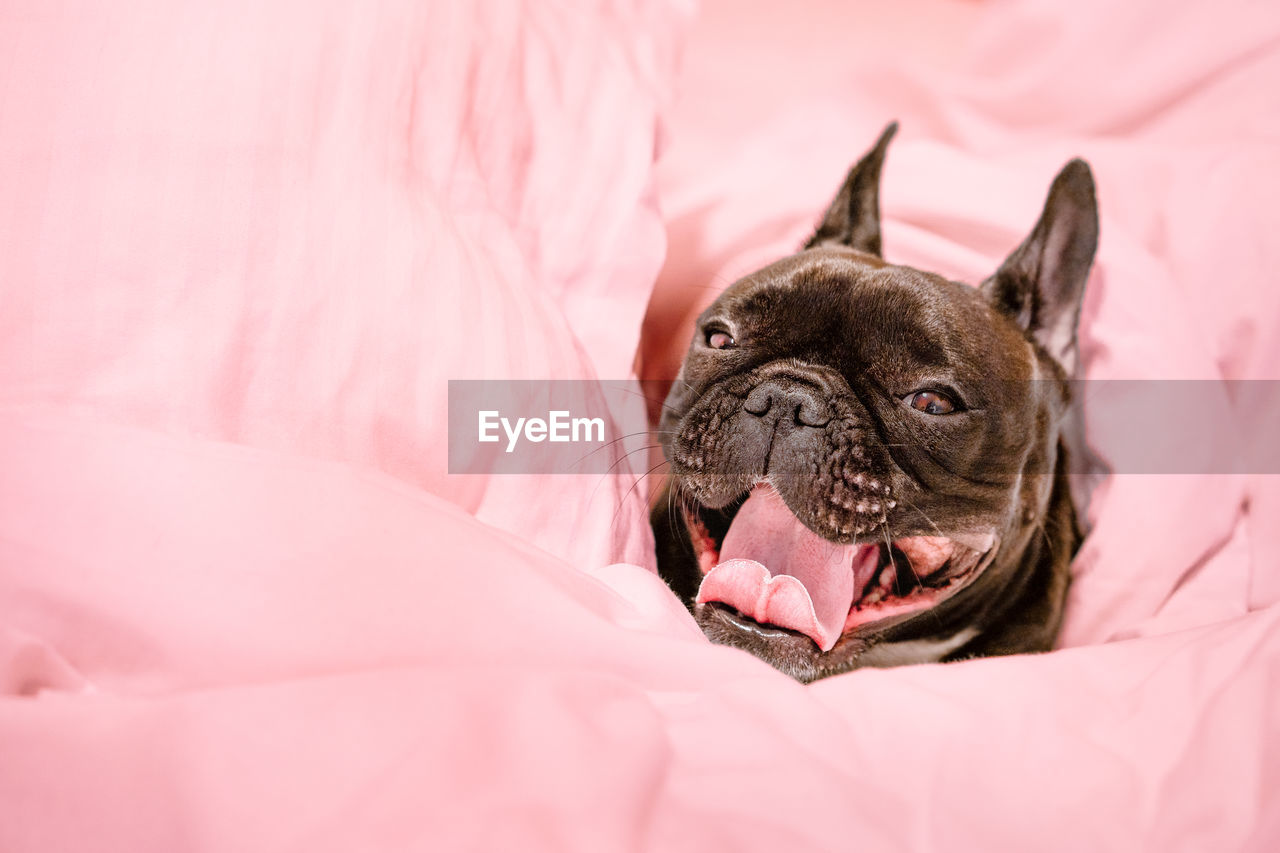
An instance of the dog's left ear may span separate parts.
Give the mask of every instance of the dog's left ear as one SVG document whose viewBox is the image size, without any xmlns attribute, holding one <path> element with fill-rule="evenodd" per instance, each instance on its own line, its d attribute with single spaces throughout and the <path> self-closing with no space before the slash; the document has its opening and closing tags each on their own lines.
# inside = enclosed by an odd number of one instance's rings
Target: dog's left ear
<svg viewBox="0 0 1280 853">
<path fill-rule="evenodd" d="M 898 129 L 897 122 L 892 122 L 882 132 L 874 147 L 851 168 L 841 188 L 832 202 L 816 232 L 804 245 L 804 250 L 823 244 L 845 245 L 878 256 L 882 255 L 878 195 L 881 169 L 888 144 Z"/>
<path fill-rule="evenodd" d="M 1039 220 L 1028 237 L 981 286 L 982 292 L 995 307 L 1011 317 L 1057 360 L 1071 377 L 1076 364 L 1076 332 L 1085 284 L 1096 252 L 1099 229 L 1094 180 L 1089 166 L 1082 159 L 1074 159 L 1063 168 L 1053 182 Z"/>
</svg>

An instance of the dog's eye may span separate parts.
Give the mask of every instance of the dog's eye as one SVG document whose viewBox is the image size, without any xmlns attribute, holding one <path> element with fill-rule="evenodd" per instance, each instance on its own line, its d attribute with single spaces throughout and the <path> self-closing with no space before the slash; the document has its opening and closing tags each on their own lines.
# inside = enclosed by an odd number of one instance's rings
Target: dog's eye
<svg viewBox="0 0 1280 853">
<path fill-rule="evenodd" d="M 930 415 L 945 415 L 955 412 L 959 407 L 957 403 L 943 392 L 932 390 L 920 390 L 909 395 L 904 399 L 912 408 Z"/>
<path fill-rule="evenodd" d="M 726 349 L 736 347 L 736 340 L 728 333 L 720 329 L 711 328 L 706 330 L 706 342 L 708 346 L 714 349 Z"/>
</svg>

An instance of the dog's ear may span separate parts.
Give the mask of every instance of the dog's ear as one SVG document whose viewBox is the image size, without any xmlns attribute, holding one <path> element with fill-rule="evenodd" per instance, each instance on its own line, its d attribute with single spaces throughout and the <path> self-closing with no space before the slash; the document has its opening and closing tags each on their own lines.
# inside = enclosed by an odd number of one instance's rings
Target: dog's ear
<svg viewBox="0 0 1280 853">
<path fill-rule="evenodd" d="M 882 132 L 874 147 L 850 169 L 843 185 L 835 197 L 817 230 L 804 246 L 806 250 L 822 244 L 840 244 L 879 256 L 881 252 L 880 214 L 878 198 L 881 169 L 888 144 L 898 129 L 897 122 L 892 122 Z"/>
<path fill-rule="evenodd" d="M 1085 284 L 1096 252 L 1099 229 L 1094 180 L 1089 166 L 1082 159 L 1074 159 L 1063 168 L 1053 182 L 1039 220 L 1025 241 L 1011 253 L 996 272 L 981 285 L 982 292 L 995 307 L 1011 317 L 1063 366 L 1069 376 L 1074 374 L 1076 358 L 1076 331 Z"/>
</svg>

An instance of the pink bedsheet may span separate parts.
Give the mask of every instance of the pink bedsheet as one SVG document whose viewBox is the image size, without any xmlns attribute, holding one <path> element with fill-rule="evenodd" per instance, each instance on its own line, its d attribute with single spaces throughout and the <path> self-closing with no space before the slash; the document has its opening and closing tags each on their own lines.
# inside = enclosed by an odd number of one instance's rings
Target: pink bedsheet
<svg viewBox="0 0 1280 853">
<path fill-rule="evenodd" d="M 802 688 L 747 655 L 708 644 L 652 571 L 641 465 L 609 477 L 448 475 L 445 464 L 445 381 L 463 378 L 622 378 L 633 364 L 648 303 L 642 375 L 668 376 L 708 287 L 794 247 L 849 162 L 890 117 L 903 121 L 884 173 L 885 244 L 889 257 L 976 281 L 1029 228 L 1053 172 L 1071 155 L 1087 156 L 1099 179 L 1104 237 L 1085 312 L 1083 359 L 1089 378 L 1280 379 L 1280 207 L 1280 10 L 1263 3 L 817 2 L 746 12 L 742 4 L 614 1 L 584 9 L 538 3 L 146 2 L 106 7 L 70 1 L 0 6 L 0 851 L 697 850 L 1277 849 L 1280 829 L 1280 485 L 1266 473 L 1113 475 L 1094 490 L 1062 649 L 1047 655 L 854 673 Z M 1237 444 L 1266 444 L 1278 415 L 1274 395 L 1239 411 Z M 1096 420 L 1091 437 L 1104 452 L 1112 425 Z"/>
</svg>

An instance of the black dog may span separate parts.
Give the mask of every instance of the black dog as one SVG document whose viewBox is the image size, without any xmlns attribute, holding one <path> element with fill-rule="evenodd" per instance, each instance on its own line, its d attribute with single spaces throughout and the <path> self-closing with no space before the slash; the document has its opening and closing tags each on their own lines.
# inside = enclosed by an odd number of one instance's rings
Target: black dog
<svg viewBox="0 0 1280 853">
<path fill-rule="evenodd" d="M 1098 223 L 1093 177 L 1085 162 L 1074 159 L 1058 174 L 1033 232 L 978 289 L 882 260 L 877 185 L 894 124 L 850 173 L 806 248 L 734 283 L 700 316 L 692 345 L 667 400 L 660 427 L 672 475 L 652 517 L 662 577 L 690 606 L 711 641 L 741 647 L 805 683 L 852 669 L 1045 650 L 1054 644 L 1080 532 L 1065 480 L 1063 430 L 1082 293 L 1097 245 Z"/>
</svg>

